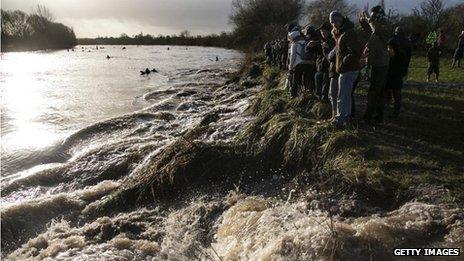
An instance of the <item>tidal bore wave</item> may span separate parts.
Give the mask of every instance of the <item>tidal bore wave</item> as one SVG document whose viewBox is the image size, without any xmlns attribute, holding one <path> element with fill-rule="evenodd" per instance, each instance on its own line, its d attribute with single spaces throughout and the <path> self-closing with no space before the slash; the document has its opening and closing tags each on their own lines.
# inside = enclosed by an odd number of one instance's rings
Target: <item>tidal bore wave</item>
<svg viewBox="0 0 464 261">
<path fill-rule="evenodd" d="M 429 194 L 429 198 L 416 196 L 395 209 L 385 210 L 367 206 L 356 196 L 335 197 L 312 190 L 297 193 L 288 185 L 294 180 L 290 171 L 282 171 L 280 156 L 296 159 L 289 163 L 299 162 L 295 155 L 311 155 L 311 152 L 296 151 L 297 144 L 306 142 L 317 144 L 314 149 L 324 147 L 317 131 L 305 141 L 291 139 L 301 131 L 297 126 L 279 125 L 274 129 L 264 122 L 252 115 L 252 101 L 265 86 L 252 78 L 226 83 L 235 68 L 217 68 L 183 72 L 185 83 L 158 89 L 143 96 L 152 105 L 140 111 L 98 123 L 81 130 L 67 138 L 55 151 L 64 156 L 65 162 L 43 165 L 2 179 L 2 257 L 11 260 L 37 259 L 72 260 L 277 260 L 389 259 L 393 247 L 406 246 L 464 247 L 464 215 L 461 208 L 440 201 L 448 196 L 446 189 L 435 187 L 411 188 L 411 195 Z M 283 108 L 271 106 L 268 111 L 260 116 L 265 118 Z M 318 166 L 313 162 L 309 168 L 313 169 Z"/>
</svg>

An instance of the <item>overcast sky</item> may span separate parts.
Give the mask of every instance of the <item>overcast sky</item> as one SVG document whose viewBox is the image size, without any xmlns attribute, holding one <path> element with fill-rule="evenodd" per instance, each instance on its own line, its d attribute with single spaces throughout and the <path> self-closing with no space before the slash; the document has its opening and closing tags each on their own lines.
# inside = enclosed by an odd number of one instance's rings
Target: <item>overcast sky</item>
<svg viewBox="0 0 464 261">
<path fill-rule="evenodd" d="M 118 36 L 122 33 L 133 35 L 141 32 L 155 35 L 160 34 L 177 34 L 183 30 L 188 30 L 195 34 L 202 34 L 217 33 L 232 29 L 228 22 L 228 18 L 231 11 L 231 0 L 1 0 L 2 9 L 18 9 L 28 12 L 38 4 L 48 7 L 55 16 L 56 20 L 74 28 L 77 37 Z M 403 12 L 409 12 L 422 0 L 386 0 L 387 7 Z M 348 0 L 362 7 L 368 1 L 373 5 L 379 2 L 376 0 Z M 461 0 L 447 0 L 451 1 L 463 1 Z"/>
</svg>

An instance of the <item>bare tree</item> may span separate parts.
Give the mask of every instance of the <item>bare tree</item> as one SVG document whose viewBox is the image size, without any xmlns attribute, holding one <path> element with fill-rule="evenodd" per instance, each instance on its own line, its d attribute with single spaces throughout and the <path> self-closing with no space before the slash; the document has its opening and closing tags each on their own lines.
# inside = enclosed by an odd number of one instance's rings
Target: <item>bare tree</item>
<svg viewBox="0 0 464 261">
<path fill-rule="evenodd" d="M 53 22 L 54 17 L 48 9 L 39 5 L 31 15 L 18 10 L 14 11 L 1 11 L 1 23 L 2 27 L 1 38 L 2 50 L 26 50 L 49 49 L 69 48 L 75 45 L 77 41 L 73 29 L 62 24 Z"/>
<path fill-rule="evenodd" d="M 37 5 L 35 9 L 32 13 L 33 14 L 37 15 L 37 16 L 42 18 L 45 20 L 50 21 L 48 22 L 53 22 L 55 19 L 54 15 L 52 13 L 48 8 L 44 6 L 39 4 L 40 5 Z"/>
<path fill-rule="evenodd" d="M 461 32 L 464 28 L 464 3 L 451 7 L 445 11 L 446 15 L 447 23 L 448 21 L 452 23 L 450 26 L 453 29 L 459 32 Z"/>
<path fill-rule="evenodd" d="M 191 37 L 191 33 L 187 30 L 185 30 L 180 33 L 180 37 L 185 38 L 187 38 Z"/>
<path fill-rule="evenodd" d="M 2 20 L 1 18 L 2 31 L 2 35 L 5 36 L 21 37 L 25 37 L 29 36 L 32 32 L 31 28 L 27 22 L 28 16 L 27 14 L 23 12 L 18 10 L 14 11 L 6 11 L 2 10 L 1 12 Z"/>
<path fill-rule="evenodd" d="M 314 0 L 309 3 L 306 8 L 306 14 L 310 23 L 313 25 L 319 25 L 327 21 L 329 16 L 330 12 L 334 11 L 338 11 L 347 16 L 352 18 L 356 13 L 356 6 L 349 4 L 344 0 Z"/>
<path fill-rule="evenodd" d="M 230 21 L 234 26 L 234 34 L 238 45 L 255 48 L 259 48 L 267 41 L 285 36 L 284 26 L 288 23 L 299 20 L 303 7 L 304 0 L 234 0 L 232 3 L 232 13 L 230 17 Z"/>
<path fill-rule="evenodd" d="M 442 24 L 444 19 L 445 14 L 445 10 L 444 5 L 442 0 L 425 0 L 425 1 L 421 3 L 420 8 L 414 10 L 414 13 L 421 16 L 427 23 L 429 28 L 427 29 L 431 30 L 435 30 L 439 28 Z"/>
</svg>

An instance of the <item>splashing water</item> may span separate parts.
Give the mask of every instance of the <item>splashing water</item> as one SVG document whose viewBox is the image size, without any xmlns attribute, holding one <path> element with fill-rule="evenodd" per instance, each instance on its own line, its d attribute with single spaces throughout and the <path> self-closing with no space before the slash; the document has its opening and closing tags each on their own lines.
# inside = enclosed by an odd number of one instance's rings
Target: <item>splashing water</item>
<svg viewBox="0 0 464 261">
<path fill-rule="evenodd" d="M 113 216 L 100 215 L 94 219 L 78 219 L 82 213 L 86 213 L 115 192 L 135 175 L 147 167 L 159 153 L 205 119 L 210 119 L 208 132 L 197 138 L 205 142 L 231 142 L 236 136 L 253 118 L 244 113 L 260 86 L 246 88 L 237 83 L 225 84 L 227 73 L 237 69 L 242 54 L 224 50 L 199 48 L 197 54 L 175 54 L 188 59 L 166 59 L 167 65 L 177 64 L 176 69 L 165 74 L 161 83 L 156 80 L 151 87 L 137 94 L 143 102 L 141 107 L 119 110 L 87 125 L 88 119 L 68 125 L 66 138 L 46 154 L 59 156 L 59 160 L 54 160 L 2 177 L 2 244 L 4 257 L 10 260 L 36 259 L 73 260 L 332 260 L 344 259 L 363 260 L 389 259 L 393 248 L 400 246 L 464 247 L 464 215 L 462 210 L 453 206 L 424 201 L 410 202 L 393 211 L 373 211 L 359 217 L 344 217 L 330 214 L 318 204 L 320 196 L 296 197 L 291 192 L 277 197 L 272 197 L 234 191 L 226 195 L 219 193 L 200 193 L 169 204 L 155 204 L 118 213 Z M 222 63 L 198 63 L 198 53 L 212 55 L 212 50 L 231 58 Z M 143 51 L 156 53 L 158 49 L 145 47 Z M 438 194 L 446 194 L 446 191 L 432 188 Z M 338 205 L 355 203 L 338 201 Z M 433 195 L 425 190 L 419 193 Z M 132 62 L 141 60 L 125 58 Z M 159 60 L 158 67 L 164 62 Z"/>
</svg>

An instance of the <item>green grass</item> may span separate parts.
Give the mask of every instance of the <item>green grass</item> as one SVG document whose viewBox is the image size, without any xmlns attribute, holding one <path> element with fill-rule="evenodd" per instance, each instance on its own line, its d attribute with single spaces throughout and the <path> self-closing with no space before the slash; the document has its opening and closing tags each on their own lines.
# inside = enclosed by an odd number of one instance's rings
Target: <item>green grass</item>
<svg viewBox="0 0 464 261">
<path fill-rule="evenodd" d="M 452 69 L 451 66 L 452 62 L 451 58 L 441 58 L 440 67 L 440 83 L 464 83 L 464 61 L 460 61 L 462 62 L 461 68 L 456 68 Z M 425 56 L 414 56 L 411 61 L 408 78 L 408 82 L 420 82 L 418 83 L 426 82 L 427 72 L 427 66 L 428 68 L 427 60 Z"/>
<path fill-rule="evenodd" d="M 308 185 L 320 184 L 319 188 L 347 193 L 347 188 L 352 189 L 357 193 L 362 194 L 374 204 L 388 209 L 397 207 L 410 199 L 408 189 L 421 184 L 429 184 L 443 186 L 450 190 L 452 196 L 458 204 L 464 204 L 464 86 L 459 87 L 437 88 L 423 83 L 416 87 L 404 87 L 403 92 L 403 108 L 400 118 L 394 119 L 386 118 L 384 124 L 374 127 L 363 123 L 362 118 L 366 105 L 367 88 L 361 86 L 357 90 L 357 115 L 350 126 L 341 129 L 333 128 L 324 119 L 330 118 L 311 95 L 302 95 L 292 100 L 283 88 L 281 80 L 275 79 L 278 84 L 264 84 L 270 88 L 265 88 L 258 94 L 250 111 L 256 115 L 257 119 L 241 136 L 242 140 L 269 150 L 269 157 L 283 153 L 284 165 L 293 161 L 292 173 L 296 170 L 310 173 L 326 173 L 321 176 L 311 176 Z M 456 83 L 464 85 L 464 79 L 452 72 L 447 72 L 448 79 L 455 79 Z M 274 78 L 278 74 L 275 68 L 265 68 L 265 78 Z M 391 114 L 392 108 L 386 107 L 386 115 Z M 419 58 L 414 58 L 413 64 L 421 63 Z M 275 157 L 274 161 L 279 161 L 279 157 Z M 286 75 L 280 73 L 281 79 Z"/>
<path fill-rule="evenodd" d="M 398 190 L 397 194 L 411 185 L 426 183 L 444 186 L 449 189 L 458 202 L 464 203 L 464 88 L 450 88 L 442 89 L 419 87 L 421 88 L 404 88 L 403 93 L 403 113 L 399 119 L 387 119 L 384 125 L 374 129 L 360 124 L 356 130 L 358 134 L 358 140 L 362 141 L 356 148 L 362 155 L 362 160 L 360 164 L 366 168 L 380 170 L 369 177 L 374 183 L 387 178 L 397 184 L 392 189 Z"/>
</svg>

